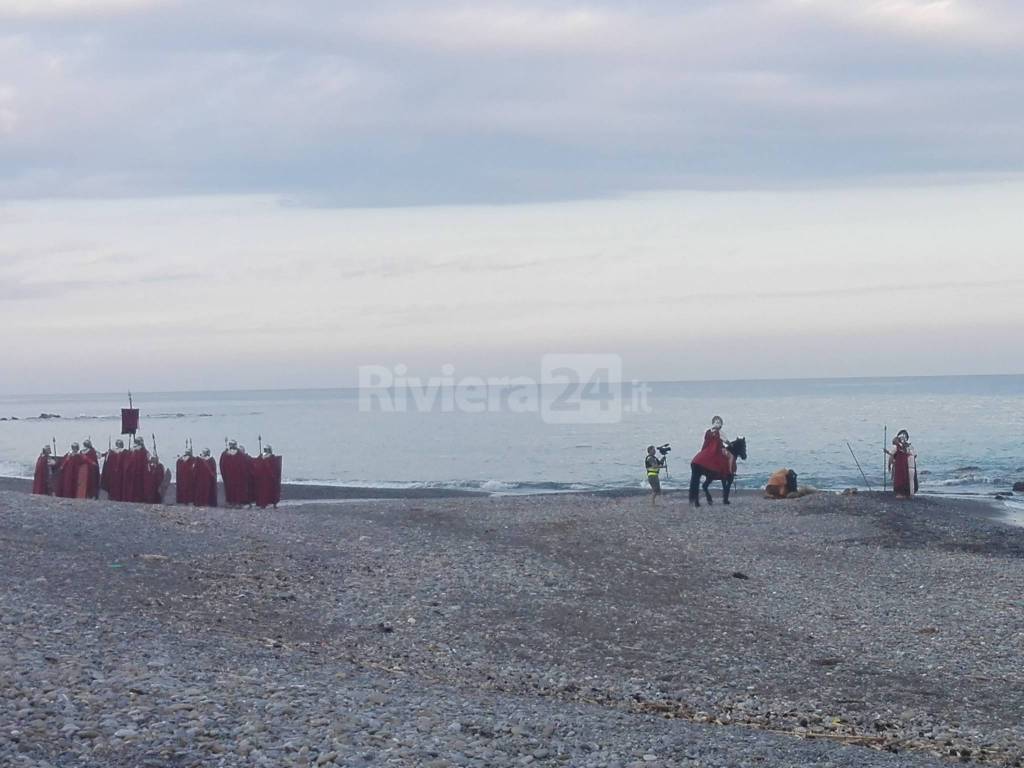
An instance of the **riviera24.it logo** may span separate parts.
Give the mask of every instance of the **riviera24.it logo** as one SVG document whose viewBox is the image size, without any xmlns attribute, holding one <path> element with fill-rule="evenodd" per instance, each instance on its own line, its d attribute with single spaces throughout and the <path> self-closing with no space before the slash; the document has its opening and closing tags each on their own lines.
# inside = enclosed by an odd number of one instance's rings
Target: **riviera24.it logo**
<svg viewBox="0 0 1024 768">
<path fill-rule="evenodd" d="M 621 357 L 614 354 L 567 354 L 546 354 L 541 361 L 539 377 L 522 376 L 506 377 L 455 376 L 455 366 L 448 364 L 441 366 L 441 374 L 424 377 L 412 375 L 404 363 L 392 366 L 366 365 L 359 367 L 359 409 L 363 412 L 379 411 L 392 413 L 421 412 L 496 413 L 537 414 L 544 422 L 555 424 L 588 423 L 615 423 L 621 420 L 624 412 L 649 412 L 648 387 L 638 382 L 624 383 L 621 378 L 623 366 Z"/>
</svg>

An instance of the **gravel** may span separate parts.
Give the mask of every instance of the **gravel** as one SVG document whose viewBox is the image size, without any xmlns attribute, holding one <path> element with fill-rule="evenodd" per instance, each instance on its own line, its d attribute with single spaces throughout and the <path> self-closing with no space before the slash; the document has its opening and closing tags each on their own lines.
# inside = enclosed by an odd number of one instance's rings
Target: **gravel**
<svg viewBox="0 0 1024 768">
<path fill-rule="evenodd" d="M 1024 683 L 1019 656 L 1024 643 L 1024 530 L 1002 525 L 992 509 L 969 502 L 819 494 L 778 503 L 740 494 L 731 505 L 692 509 L 671 493 L 653 511 L 644 497 L 556 496 L 394 500 L 311 504 L 271 510 L 200 510 L 40 498 L 0 490 L 0 766 L 646 766 L 940 766 L 953 761 L 1024 765 Z"/>
</svg>

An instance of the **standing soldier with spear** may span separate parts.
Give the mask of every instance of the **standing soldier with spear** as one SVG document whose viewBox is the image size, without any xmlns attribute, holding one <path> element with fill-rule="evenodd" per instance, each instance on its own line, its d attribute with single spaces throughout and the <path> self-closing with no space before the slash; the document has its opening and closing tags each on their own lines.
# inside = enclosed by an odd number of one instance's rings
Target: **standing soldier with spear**
<svg viewBox="0 0 1024 768">
<path fill-rule="evenodd" d="M 260 453 L 253 462 L 253 499 L 257 507 L 264 508 L 268 506 L 277 507 L 281 497 L 282 457 L 274 454 L 272 446 L 268 444 L 263 447 L 261 434 L 259 437 Z"/>
<path fill-rule="evenodd" d="M 162 504 L 165 492 L 170 482 L 170 473 L 159 460 L 155 434 L 151 434 L 153 453 L 149 460 L 145 478 L 145 502 L 152 504 Z"/>
<path fill-rule="evenodd" d="M 124 486 L 124 464 L 127 454 L 124 449 L 124 442 L 120 439 L 115 440 L 113 448 L 109 447 L 110 442 L 108 438 L 108 451 L 103 455 L 104 460 L 100 484 L 101 489 L 107 492 L 108 500 L 119 501 L 123 500 Z"/>
<path fill-rule="evenodd" d="M 186 440 L 184 453 L 177 459 L 176 464 L 175 482 L 176 488 L 175 500 L 177 504 L 185 504 L 190 505 L 195 503 L 195 485 L 196 463 L 190 440 Z"/>
</svg>

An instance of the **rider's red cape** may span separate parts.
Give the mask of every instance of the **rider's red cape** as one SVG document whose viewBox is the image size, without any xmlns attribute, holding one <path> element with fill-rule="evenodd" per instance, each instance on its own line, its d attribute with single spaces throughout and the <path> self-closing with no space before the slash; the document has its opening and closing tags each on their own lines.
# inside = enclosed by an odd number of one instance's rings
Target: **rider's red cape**
<svg viewBox="0 0 1024 768">
<path fill-rule="evenodd" d="M 724 451 L 724 445 L 718 432 L 708 429 L 705 434 L 702 449 L 692 458 L 692 463 L 706 470 L 724 476 L 731 473 L 731 463 Z"/>
</svg>

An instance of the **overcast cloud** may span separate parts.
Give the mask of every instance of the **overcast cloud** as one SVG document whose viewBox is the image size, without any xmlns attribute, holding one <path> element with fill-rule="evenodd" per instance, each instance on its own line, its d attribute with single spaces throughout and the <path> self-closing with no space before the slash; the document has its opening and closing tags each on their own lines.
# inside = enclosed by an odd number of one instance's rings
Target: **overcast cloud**
<svg viewBox="0 0 1024 768">
<path fill-rule="evenodd" d="M 883 176 L 1017 172 L 1024 166 L 1024 5 L 1006 0 L 769 0 L 665 2 L 378 2 L 372 3 L 125 0 L 0 0 L 0 196 L 15 197 L 268 193 L 329 205 L 384 205 L 523 201 L 604 196 L 636 190 L 765 186 Z"/>
<path fill-rule="evenodd" d="M 210 388 L 351 385 L 358 365 L 404 363 L 430 374 L 453 362 L 466 374 L 532 374 L 543 352 L 618 352 L 629 377 L 684 378 L 1014 372 L 1022 366 L 1009 352 L 1024 334 L 1019 220 L 1024 204 L 1024 3 L 1008 0 L 746 0 L 517 2 L 381 0 L 373 3 L 162 0 L 0 0 L 0 321 L 9 361 L 0 391 Z"/>
</svg>

